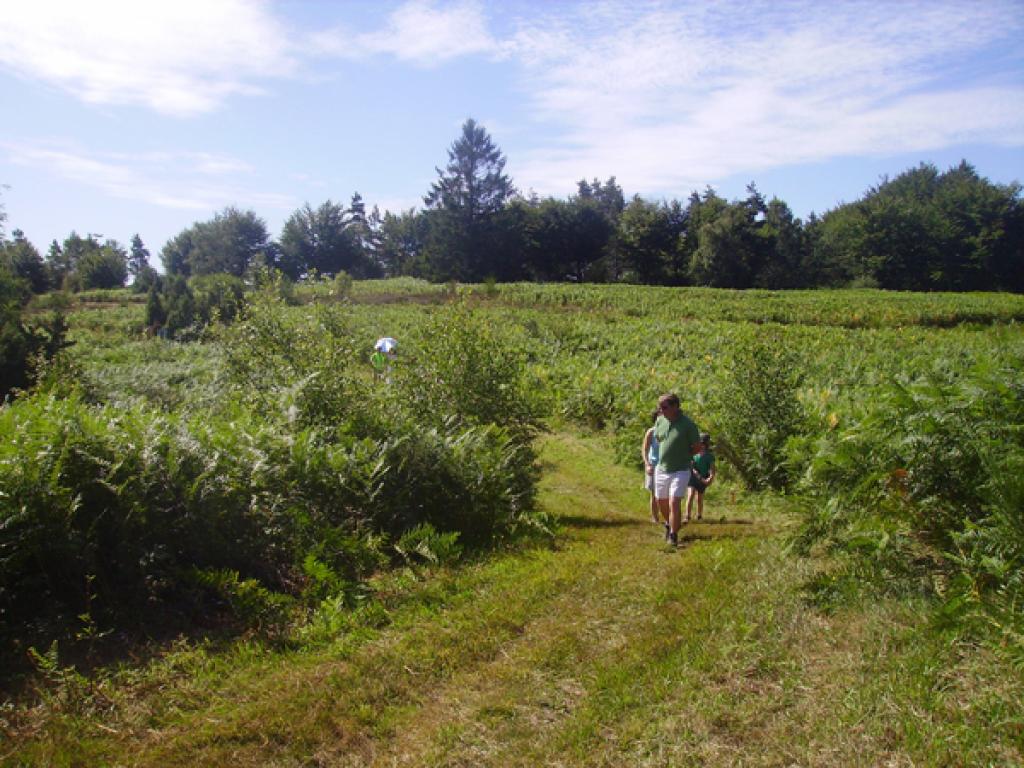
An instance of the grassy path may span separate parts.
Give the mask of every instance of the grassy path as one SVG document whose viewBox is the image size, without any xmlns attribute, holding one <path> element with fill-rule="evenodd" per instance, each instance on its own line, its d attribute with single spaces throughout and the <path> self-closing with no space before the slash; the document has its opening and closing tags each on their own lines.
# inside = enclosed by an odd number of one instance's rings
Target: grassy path
<svg viewBox="0 0 1024 768">
<path fill-rule="evenodd" d="M 709 496 L 709 521 L 689 527 L 679 551 L 668 551 L 647 516 L 637 474 L 616 466 L 596 443 L 561 435 L 545 440 L 542 502 L 567 525 L 558 547 L 502 556 L 415 585 L 381 629 L 367 629 L 328 649 L 281 654 L 259 653 L 192 681 L 141 694 L 104 716 L 68 717 L 8 760 L 9 764 L 308 766 L 577 766 L 1014 764 L 1022 756 L 1021 680 L 1000 678 L 990 657 L 946 644 L 927 630 L 909 607 L 879 607 L 826 617 L 806 607 L 796 588 L 808 565 L 782 553 L 782 517 L 719 489 Z"/>
</svg>

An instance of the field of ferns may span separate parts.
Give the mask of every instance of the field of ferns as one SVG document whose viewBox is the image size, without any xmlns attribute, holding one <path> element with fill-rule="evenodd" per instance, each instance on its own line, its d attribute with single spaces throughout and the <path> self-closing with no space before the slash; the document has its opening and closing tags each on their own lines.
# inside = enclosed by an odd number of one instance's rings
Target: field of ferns
<svg viewBox="0 0 1024 768">
<path fill-rule="evenodd" d="M 451 562 L 528 537 L 551 537 L 558 528 L 534 504 L 540 470 L 534 444 L 542 431 L 579 431 L 609 440 L 620 463 L 639 466 L 639 444 L 659 393 L 674 392 L 702 430 L 712 433 L 724 479 L 756 492 L 787 495 L 800 511 L 790 534 L 791 554 L 825 556 L 828 563 L 806 588 L 825 607 L 877 594 L 922 596 L 937 616 L 1024 663 L 1024 297 L 1006 294 L 912 294 L 869 290 L 780 292 L 581 285 L 441 285 L 401 280 L 254 286 L 238 320 L 195 328 L 188 342 L 170 341 L 146 333 L 143 298 L 126 291 L 82 293 L 69 312 L 71 347 L 39 373 L 39 384 L 0 409 L 0 643 L 12 678 L 31 666 L 56 668 L 98 646 L 204 628 L 295 638 L 363 605 L 369 577 L 383 569 L 414 561 Z M 398 356 L 385 378 L 368 364 L 375 339 L 397 338 Z"/>
</svg>

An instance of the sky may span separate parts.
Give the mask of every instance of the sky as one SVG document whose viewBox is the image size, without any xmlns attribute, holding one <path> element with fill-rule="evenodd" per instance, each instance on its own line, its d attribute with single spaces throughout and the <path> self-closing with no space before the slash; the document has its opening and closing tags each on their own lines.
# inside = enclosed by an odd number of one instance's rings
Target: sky
<svg viewBox="0 0 1024 768">
<path fill-rule="evenodd" d="M 925 161 L 945 170 L 965 159 L 993 183 L 1024 182 L 1024 0 L 862 0 L 593 2 L 445 0 L 179 0 L 149 4 L 132 0 L 0 0 L 0 201 L 7 215 L 6 230 L 20 229 L 41 251 L 74 231 L 127 242 L 138 232 L 159 268 L 159 251 L 170 237 L 230 206 L 257 212 L 275 238 L 290 215 L 306 203 L 348 202 L 357 191 L 369 206 L 396 212 L 420 206 L 467 117 L 483 125 L 507 159 L 506 171 L 521 192 L 563 198 L 575 193 L 578 180 L 615 177 L 629 199 L 681 200 L 710 186 L 727 199 L 742 198 L 750 181 L 767 197 L 779 196 L 802 218 L 860 198 L 871 186 Z"/>
</svg>

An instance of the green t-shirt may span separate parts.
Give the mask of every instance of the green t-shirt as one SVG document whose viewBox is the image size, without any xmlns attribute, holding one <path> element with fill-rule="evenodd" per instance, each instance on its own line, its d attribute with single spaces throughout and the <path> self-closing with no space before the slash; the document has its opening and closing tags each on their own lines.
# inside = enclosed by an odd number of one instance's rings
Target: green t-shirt
<svg viewBox="0 0 1024 768">
<path fill-rule="evenodd" d="M 693 455 L 693 466 L 700 477 L 706 479 L 709 475 L 715 463 L 715 456 L 709 449 L 701 454 Z"/>
<path fill-rule="evenodd" d="M 693 421 L 680 412 L 677 419 L 671 422 L 661 414 L 656 421 L 654 436 L 658 440 L 660 453 L 658 465 L 663 472 L 676 472 L 690 469 L 692 457 L 692 446 L 700 441 L 700 433 Z"/>
</svg>

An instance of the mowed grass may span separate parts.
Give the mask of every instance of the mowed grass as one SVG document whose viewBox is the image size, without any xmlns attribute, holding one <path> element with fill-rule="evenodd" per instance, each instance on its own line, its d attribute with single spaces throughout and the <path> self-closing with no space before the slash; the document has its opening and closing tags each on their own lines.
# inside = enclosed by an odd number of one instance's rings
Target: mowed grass
<svg viewBox="0 0 1024 768">
<path fill-rule="evenodd" d="M 614 464 L 610 452 L 598 441 L 560 433 L 544 439 L 541 503 L 561 518 L 564 529 L 555 546 L 505 553 L 425 578 L 405 574 L 380 583 L 380 605 L 335 642 L 309 649 L 278 653 L 247 642 L 226 653 L 183 651 L 139 674 L 123 676 L 96 690 L 85 707 L 52 704 L 19 717 L 0 753 L 8 765 L 106 765 L 359 766 L 1014 765 L 1024 761 L 1024 680 L 988 652 L 932 629 L 912 602 L 873 603 L 826 615 L 808 604 L 800 586 L 816 564 L 785 553 L 786 511 L 783 500 L 746 496 L 721 485 L 709 492 L 704 522 L 687 527 L 680 550 L 668 550 L 650 521 L 639 474 Z"/>
</svg>

